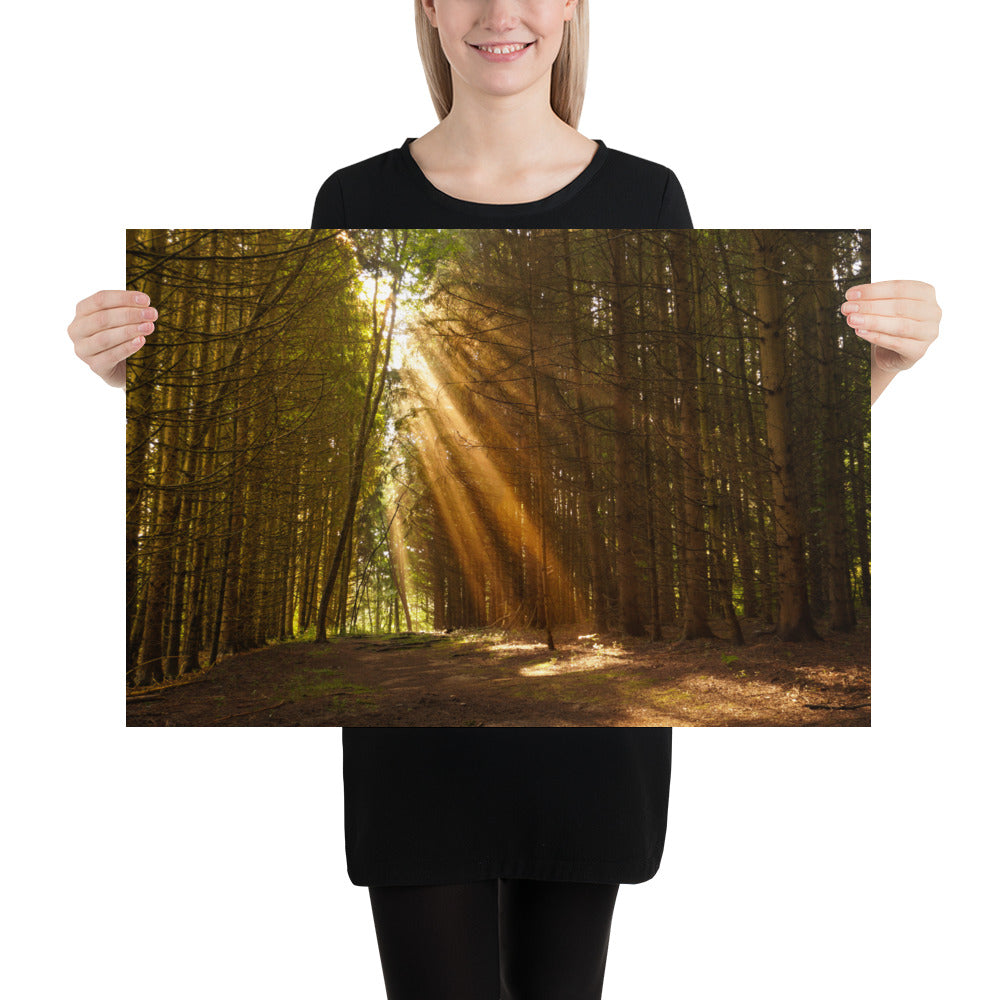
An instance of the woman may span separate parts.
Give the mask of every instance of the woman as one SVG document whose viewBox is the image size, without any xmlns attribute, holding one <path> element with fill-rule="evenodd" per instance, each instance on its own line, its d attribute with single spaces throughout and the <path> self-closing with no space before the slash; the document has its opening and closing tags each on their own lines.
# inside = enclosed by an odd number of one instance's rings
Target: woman
<svg viewBox="0 0 1000 1000">
<path fill-rule="evenodd" d="M 670 766 L 670 729 L 566 729 L 404 730 L 344 730 L 345 819 L 349 874 L 354 883 L 369 886 L 388 997 L 403 998 L 571 997 L 586 1000 L 601 996 L 612 914 L 619 883 L 649 880 L 660 864 L 666 824 Z M 586 0 L 414 0 L 419 47 L 440 124 L 422 137 L 331 175 L 316 197 L 314 227 L 691 227 L 681 184 L 667 168 L 608 148 L 576 131 L 586 75 L 587 29 Z M 897 371 L 914 364 L 936 335 L 940 314 L 931 287 L 918 282 L 884 282 L 852 289 L 842 309 L 856 332 L 873 344 L 873 401 Z M 125 385 L 125 361 L 152 332 L 157 313 L 139 292 L 102 292 L 80 303 L 69 331 L 78 355 L 111 385 Z"/>
</svg>

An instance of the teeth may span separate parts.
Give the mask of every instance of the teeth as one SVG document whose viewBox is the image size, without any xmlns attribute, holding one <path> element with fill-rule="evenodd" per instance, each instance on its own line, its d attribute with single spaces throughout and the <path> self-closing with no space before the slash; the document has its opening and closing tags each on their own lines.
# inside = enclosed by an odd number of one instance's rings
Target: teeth
<svg viewBox="0 0 1000 1000">
<path fill-rule="evenodd" d="M 506 54 L 522 50 L 530 43 L 520 43 L 516 44 L 499 46 L 477 46 L 480 50 L 489 52 L 493 54 Z"/>
</svg>

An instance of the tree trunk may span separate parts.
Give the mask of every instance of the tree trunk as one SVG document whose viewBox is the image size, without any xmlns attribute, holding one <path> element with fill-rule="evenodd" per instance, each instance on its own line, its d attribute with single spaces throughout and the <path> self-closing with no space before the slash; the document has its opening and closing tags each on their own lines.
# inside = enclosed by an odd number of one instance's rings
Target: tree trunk
<svg viewBox="0 0 1000 1000">
<path fill-rule="evenodd" d="M 793 438 L 788 409 L 788 375 L 785 362 L 785 332 L 783 325 L 781 263 L 772 231 L 762 230 L 753 233 L 756 256 L 755 277 L 758 330 L 761 359 L 761 383 L 763 388 L 768 448 L 774 503 L 775 542 L 778 556 L 778 611 L 777 634 L 782 640 L 793 641 L 819 638 L 810 615 L 807 593 L 803 531 L 799 518 L 798 491 L 792 453 Z"/>
</svg>

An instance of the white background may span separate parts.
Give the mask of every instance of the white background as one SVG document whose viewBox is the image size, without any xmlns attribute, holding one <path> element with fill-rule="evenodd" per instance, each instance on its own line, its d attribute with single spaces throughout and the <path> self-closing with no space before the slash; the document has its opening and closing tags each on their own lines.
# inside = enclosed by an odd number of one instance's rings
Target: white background
<svg viewBox="0 0 1000 1000">
<path fill-rule="evenodd" d="M 160 4 L 56 2 L 4 25 L 4 271 L 8 379 L 3 400 L 4 975 L 7 997 L 216 997 L 383 997 L 366 890 L 350 885 L 343 864 L 340 735 L 336 730 L 126 730 L 122 708 L 124 395 L 105 387 L 73 355 L 65 330 L 78 298 L 122 283 L 125 226 L 308 227 L 315 190 L 330 171 L 418 136 L 434 124 L 412 35 L 409 2 L 252 4 L 201 0 Z M 981 997 L 992 993 L 985 948 L 995 938 L 997 641 L 995 636 L 996 496 L 996 191 L 988 138 L 995 130 L 995 83 L 985 73 L 997 31 L 971 3 L 662 2 L 594 0 L 591 73 L 582 132 L 674 168 L 683 183 L 697 227 L 872 227 L 875 278 L 915 277 L 934 283 L 945 313 L 940 340 L 917 368 L 898 377 L 874 410 L 875 725 L 869 730 L 676 730 L 671 816 L 662 871 L 650 882 L 620 890 L 605 998 Z"/>
</svg>

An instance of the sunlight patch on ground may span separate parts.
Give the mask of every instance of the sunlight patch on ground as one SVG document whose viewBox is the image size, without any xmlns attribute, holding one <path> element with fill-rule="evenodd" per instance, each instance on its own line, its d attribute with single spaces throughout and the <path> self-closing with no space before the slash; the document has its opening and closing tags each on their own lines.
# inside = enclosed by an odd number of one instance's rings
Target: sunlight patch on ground
<svg viewBox="0 0 1000 1000">
<path fill-rule="evenodd" d="M 557 675 L 563 672 L 562 667 L 558 662 L 547 662 L 542 664 L 528 665 L 521 668 L 518 672 L 523 676 L 529 677 L 550 676 Z"/>
<path fill-rule="evenodd" d="M 599 671 L 607 666 L 607 654 L 614 651 L 606 651 L 601 655 L 575 655 L 562 659 L 553 659 L 540 663 L 526 665 L 520 668 L 519 673 L 525 677 L 555 676 Z"/>
</svg>

